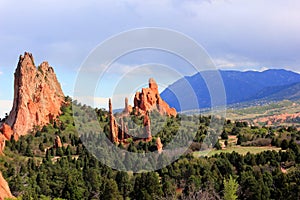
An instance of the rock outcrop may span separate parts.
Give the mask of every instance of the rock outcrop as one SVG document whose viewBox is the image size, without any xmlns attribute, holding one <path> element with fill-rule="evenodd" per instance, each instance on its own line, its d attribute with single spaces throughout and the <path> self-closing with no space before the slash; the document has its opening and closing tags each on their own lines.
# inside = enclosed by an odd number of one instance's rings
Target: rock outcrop
<svg viewBox="0 0 300 200">
<path fill-rule="evenodd" d="M 280 124 L 292 122 L 300 118 L 300 113 L 288 114 L 290 113 L 284 113 L 276 115 L 275 115 L 263 117 L 258 117 L 252 121 L 256 125 L 260 124 L 269 125 L 280 125 Z"/>
<path fill-rule="evenodd" d="M 38 67 L 35 66 L 32 54 L 25 52 L 24 56 L 21 55 L 14 76 L 15 77 L 14 84 L 14 98 L 13 107 L 8 117 L 5 122 L 8 125 L 12 128 L 14 136 L 26 135 L 33 127 L 38 126 L 42 127 L 43 125 L 47 124 L 56 118 L 61 112 L 60 108 L 64 102 L 64 95 L 52 67 L 46 62 L 41 63 Z"/>
<path fill-rule="evenodd" d="M 10 140 L 13 134 L 13 130 L 12 129 L 8 124 L 4 123 L 0 129 L 0 133 L 1 131 L 3 135 L 6 139 L 6 140 Z"/>
<path fill-rule="evenodd" d="M 145 114 L 143 119 L 144 133 L 146 137 L 146 141 L 150 141 L 152 140 L 151 127 L 150 128 L 151 122 L 149 116 L 149 112 L 145 112 L 147 113 Z"/>
<path fill-rule="evenodd" d="M 11 193 L 10 189 L 7 182 L 3 177 L 1 171 L 0 174 L 0 200 L 4 200 L 4 198 L 14 198 L 14 197 Z"/>
<path fill-rule="evenodd" d="M 162 145 L 160 137 L 157 137 L 156 142 L 157 150 L 160 154 L 162 152 L 163 148 L 163 143 Z"/>
<path fill-rule="evenodd" d="M 7 139 L 3 136 L 5 135 L 0 134 L 0 155 L 2 155 L 5 147 L 5 142 Z"/>
<path fill-rule="evenodd" d="M 61 148 L 63 146 L 60 138 L 57 134 L 54 141 L 54 148 Z"/>
<path fill-rule="evenodd" d="M 161 98 L 159 93 L 158 90 L 158 86 L 156 82 L 153 78 L 149 78 L 149 88 L 142 88 L 142 91 L 135 94 L 134 103 L 134 107 L 136 111 L 142 113 L 140 114 L 144 114 L 154 109 L 158 110 L 161 114 L 165 114 L 169 116 L 174 116 L 174 118 L 177 114 L 175 108 L 170 108 L 170 106 Z"/>
<path fill-rule="evenodd" d="M 25 135 L 36 126 L 42 126 L 47 124 L 61 114 L 61 110 L 60 109 L 64 102 L 64 95 L 52 67 L 46 62 L 41 63 L 38 67 L 35 66 L 32 54 L 25 52 L 24 56 L 21 55 L 14 75 L 15 78 L 14 83 L 14 96 L 13 107 L 4 123 L 0 124 L 0 154 L 2 154 L 5 146 L 5 141 L 10 140 L 12 136 L 17 140 L 20 135 Z M 0 200 L 7 198 L 13 198 L 8 185 L 0 171 Z M 56 146 L 62 146 L 60 139 L 59 139 Z"/>
<path fill-rule="evenodd" d="M 13 134 L 13 131 L 10 126 L 5 123 L 4 123 L 0 129 L 0 155 L 4 153 L 3 152 L 5 147 L 5 142 L 6 140 L 10 140 Z"/>
<path fill-rule="evenodd" d="M 118 126 L 114 117 L 113 112 L 112 106 L 111 99 L 109 99 L 109 112 L 110 128 L 110 140 L 115 143 L 119 142 L 118 135 Z"/>
<path fill-rule="evenodd" d="M 129 114 L 132 112 L 132 106 L 128 104 L 128 99 L 126 96 L 125 101 L 125 107 L 123 113 L 128 115 Z"/>
<path fill-rule="evenodd" d="M 142 88 L 142 92 L 136 92 L 134 100 L 134 108 L 128 104 L 128 98 L 125 98 L 125 107 L 122 113 L 118 115 L 117 120 L 113 114 L 111 99 L 109 99 L 109 109 L 110 131 L 110 138 L 111 142 L 116 143 L 123 143 L 127 138 L 131 137 L 135 140 L 142 140 L 148 142 L 152 140 L 151 128 L 151 124 L 150 113 L 155 110 L 159 112 L 162 115 L 175 116 L 178 114 L 174 108 L 170 108 L 168 104 L 164 101 L 162 99 L 159 94 L 158 90 L 158 86 L 156 82 L 153 78 L 149 78 L 149 88 Z M 124 122 L 123 117 L 128 117 L 126 121 L 131 120 L 131 114 L 138 116 L 142 116 L 143 121 L 142 122 L 143 131 L 140 131 L 133 136 L 128 135 L 128 126 Z M 156 141 L 158 152 L 162 152 L 163 145 L 162 144 L 160 138 L 157 138 Z"/>
</svg>

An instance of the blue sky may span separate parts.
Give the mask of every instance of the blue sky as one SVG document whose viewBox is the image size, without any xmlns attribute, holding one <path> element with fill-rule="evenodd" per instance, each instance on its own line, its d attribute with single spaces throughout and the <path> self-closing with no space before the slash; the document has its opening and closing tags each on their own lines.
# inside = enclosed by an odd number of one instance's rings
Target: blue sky
<svg viewBox="0 0 300 200">
<path fill-rule="evenodd" d="M 155 0 L 149 1 L 127 0 L 97 0 L 83 1 L 75 0 L 71 1 L 67 0 L 62 1 L 54 0 L 29 0 L 25 1 L 9 0 L 0 0 L 0 118 L 5 112 L 9 112 L 13 95 L 13 74 L 20 54 L 28 51 L 33 53 L 37 65 L 46 59 L 53 66 L 61 83 L 65 94 L 72 96 L 75 81 L 78 70 L 83 61 L 96 46 L 108 38 L 119 33 L 130 29 L 146 27 L 159 27 L 171 29 L 181 32 L 194 39 L 204 48 L 211 57 L 218 68 L 222 69 L 255 70 L 261 70 L 269 68 L 283 68 L 295 71 L 300 71 L 300 2 L 296 0 L 188 0 Z M 140 61 L 141 56 L 134 56 L 119 60 L 115 65 L 121 66 L 125 73 L 138 65 L 146 65 L 150 63 L 159 63 L 163 60 L 169 60 L 163 64 L 178 66 L 166 56 L 160 56 L 156 53 L 146 52 L 145 60 Z M 104 107 L 109 94 L 101 90 L 98 95 L 99 105 Z M 113 75 L 122 75 L 119 71 Z M 169 84 L 165 82 L 161 86 Z M 141 84 L 134 89 L 138 89 Z"/>
</svg>

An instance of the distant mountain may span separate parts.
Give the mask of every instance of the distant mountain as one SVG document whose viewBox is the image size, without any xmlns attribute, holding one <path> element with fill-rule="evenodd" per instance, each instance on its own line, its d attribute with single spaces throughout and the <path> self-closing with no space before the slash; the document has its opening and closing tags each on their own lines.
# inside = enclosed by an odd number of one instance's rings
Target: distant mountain
<svg viewBox="0 0 300 200">
<path fill-rule="evenodd" d="M 241 103 L 243 102 L 263 99 L 268 100 L 277 100 L 297 98 L 300 97 L 300 92 L 298 92 L 300 88 L 300 74 L 290 71 L 282 69 L 270 69 L 262 72 L 254 71 L 248 71 L 244 72 L 238 71 L 228 71 L 218 70 L 223 80 L 226 96 L 227 104 Z M 211 71 L 203 71 L 205 72 L 198 73 L 192 76 L 188 76 L 178 80 L 172 84 L 161 93 L 161 97 L 172 107 L 174 107 L 179 111 L 201 108 L 206 108 L 211 106 L 211 98 L 203 76 L 213 81 L 217 78 L 214 77 L 215 72 Z M 190 93 L 193 90 L 198 101 L 199 107 L 194 103 L 189 103 L 192 97 Z M 189 86 L 192 90 L 188 91 Z"/>
<path fill-rule="evenodd" d="M 270 87 L 268 87 L 262 90 L 256 95 L 256 99 L 272 100 L 275 101 L 286 99 L 287 100 L 299 100 L 300 98 L 300 83 L 298 82 L 299 83 L 294 83 L 290 85 Z"/>
</svg>

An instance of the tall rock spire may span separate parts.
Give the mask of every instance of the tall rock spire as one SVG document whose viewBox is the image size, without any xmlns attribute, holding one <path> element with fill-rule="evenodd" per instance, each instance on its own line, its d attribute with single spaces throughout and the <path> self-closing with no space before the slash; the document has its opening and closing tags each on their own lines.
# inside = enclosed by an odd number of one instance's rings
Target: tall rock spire
<svg viewBox="0 0 300 200">
<path fill-rule="evenodd" d="M 116 123 L 115 119 L 113 115 L 113 112 L 111 99 L 109 99 L 109 111 L 110 127 L 110 140 L 115 143 L 119 142 L 118 141 L 118 127 Z"/>
<path fill-rule="evenodd" d="M 125 115 L 129 115 L 132 111 L 132 107 L 130 104 L 129 106 L 128 99 L 129 98 L 125 97 L 125 104 L 123 112 Z"/>
<path fill-rule="evenodd" d="M 16 137 L 26 134 L 31 131 L 34 126 L 42 126 L 50 122 L 62 113 L 60 109 L 64 101 L 64 96 L 63 92 L 52 67 L 46 62 L 41 63 L 38 67 L 35 66 L 32 54 L 27 52 L 22 56 L 21 54 L 14 76 L 14 96 L 13 107 L 8 117 L 5 122 L 7 124 L 11 127 Z"/>
</svg>

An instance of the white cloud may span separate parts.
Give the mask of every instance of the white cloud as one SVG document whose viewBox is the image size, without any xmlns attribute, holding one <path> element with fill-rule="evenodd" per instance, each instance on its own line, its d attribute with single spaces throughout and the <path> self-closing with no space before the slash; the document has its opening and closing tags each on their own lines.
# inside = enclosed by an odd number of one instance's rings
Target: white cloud
<svg viewBox="0 0 300 200">
<path fill-rule="evenodd" d="M 240 69 L 241 70 L 250 69 L 257 70 L 261 68 L 260 64 L 256 62 L 250 60 L 246 58 L 242 58 L 237 56 L 230 55 L 223 58 L 221 58 L 213 59 L 214 62 L 216 66 L 216 68 L 221 69 L 225 69 L 236 70 Z"/>
<path fill-rule="evenodd" d="M 83 97 L 76 97 L 75 99 L 83 105 L 84 104 L 94 107 L 100 108 L 104 108 L 108 110 L 108 106 L 109 98 L 107 97 L 102 97 L 96 96 L 94 97 L 90 96 L 87 96 Z M 123 108 L 124 106 L 124 101 L 125 97 L 127 97 L 131 94 L 120 94 L 116 95 L 113 95 L 113 97 L 111 97 L 113 106 L 113 109 Z"/>
<path fill-rule="evenodd" d="M 282 68 L 286 66 L 293 71 L 299 71 L 300 55 L 300 2 L 296 0 L 268 0 L 264 1 L 258 0 L 191 0 L 187 1 L 173 0 L 155 0 L 151 1 L 123 0 L 82 1 L 78 0 L 70 1 L 46 0 L 42 1 L 34 0 L 23 1 L 7 0 L 0 1 L 0 53 L 2 57 L 0 61 L 0 66 L 15 66 L 18 55 L 25 51 L 31 51 L 37 59 L 47 59 L 53 67 L 61 66 L 65 69 L 60 72 L 63 78 L 70 90 L 74 81 L 69 72 L 78 68 L 91 50 L 106 39 L 123 31 L 130 29 L 144 27 L 159 27 L 168 28 L 183 32 L 194 39 L 203 46 L 214 60 L 218 68 L 243 70 L 248 69 L 261 70 L 263 66 L 270 68 Z M 111 73 L 116 75 L 133 74 L 131 70 L 135 67 L 133 62 L 118 68 Z M 3 71 L 7 74 L 13 74 L 14 67 Z M 6 81 L 6 87 L 13 88 L 12 82 Z M 145 71 L 147 76 L 151 75 L 150 71 Z M 31 19 L 23 22 L 19 19 Z M 227 54 L 235 55 L 233 59 Z"/>
<path fill-rule="evenodd" d="M 76 100 L 82 104 L 84 104 L 94 107 L 103 108 L 107 108 L 108 106 L 107 107 L 108 103 L 108 100 L 109 98 L 88 96 L 81 96 L 79 97 L 74 97 L 74 100 Z"/>
<path fill-rule="evenodd" d="M 12 109 L 13 101 L 11 100 L 0 100 L 0 118 L 4 118 L 5 117 L 5 113 L 8 113 L 8 115 L 11 109 Z"/>
<path fill-rule="evenodd" d="M 0 71 L 0 75 L 4 74 L 2 73 L 4 72 Z"/>
</svg>

